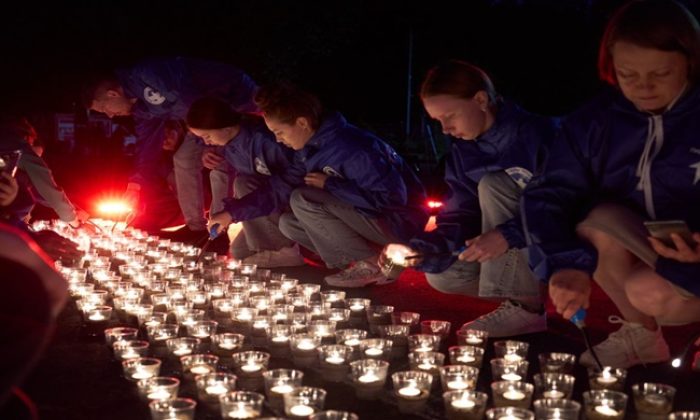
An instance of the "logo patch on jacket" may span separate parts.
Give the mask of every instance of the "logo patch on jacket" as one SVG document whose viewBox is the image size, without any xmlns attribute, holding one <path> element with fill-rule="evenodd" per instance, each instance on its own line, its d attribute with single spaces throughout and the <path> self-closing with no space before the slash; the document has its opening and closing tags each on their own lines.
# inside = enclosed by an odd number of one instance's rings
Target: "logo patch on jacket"
<svg viewBox="0 0 700 420">
<path fill-rule="evenodd" d="M 254 161 L 255 167 L 256 172 L 257 172 L 264 175 L 271 176 L 271 173 L 269 169 L 265 163 L 261 158 L 256 157 Z"/>
<path fill-rule="evenodd" d="M 523 189 L 527 186 L 532 177 L 532 173 L 526 169 L 519 167 L 506 168 L 505 171 L 518 186 Z"/>
<path fill-rule="evenodd" d="M 322 170 L 323 173 L 329 176 L 341 178 L 343 178 L 343 176 L 333 168 L 330 166 L 325 166 Z"/>
<path fill-rule="evenodd" d="M 144 98 L 149 104 L 156 105 L 160 105 L 164 103 L 167 99 L 161 93 L 154 89 L 149 86 L 144 88 L 143 94 Z"/>
</svg>

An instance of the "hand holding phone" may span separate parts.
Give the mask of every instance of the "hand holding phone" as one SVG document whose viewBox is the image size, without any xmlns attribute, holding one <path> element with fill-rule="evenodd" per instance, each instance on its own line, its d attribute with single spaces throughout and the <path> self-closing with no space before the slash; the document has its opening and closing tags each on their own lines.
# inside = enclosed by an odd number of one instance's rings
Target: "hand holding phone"
<svg viewBox="0 0 700 420">
<path fill-rule="evenodd" d="M 645 221 L 644 224 L 651 236 L 661 241 L 665 245 L 670 248 L 675 249 L 676 247 L 671 237 L 672 233 L 678 234 L 691 248 L 695 248 L 697 244 L 693 237 L 693 236 L 685 221 L 679 220 L 668 220 L 666 221 Z"/>
<path fill-rule="evenodd" d="M 21 150 L 15 150 L 13 151 L 0 153 L 0 172 L 7 173 L 12 177 L 14 177 L 16 173 L 18 164 L 22 153 Z"/>
</svg>

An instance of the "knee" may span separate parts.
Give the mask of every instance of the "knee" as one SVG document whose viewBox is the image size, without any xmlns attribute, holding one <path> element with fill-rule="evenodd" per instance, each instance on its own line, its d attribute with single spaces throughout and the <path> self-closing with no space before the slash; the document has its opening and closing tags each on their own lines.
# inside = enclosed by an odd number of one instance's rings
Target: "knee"
<svg viewBox="0 0 700 420">
<path fill-rule="evenodd" d="M 297 220 L 293 214 L 289 213 L 284 213 L 279 217 L 278 226 L 279 229 L 285 237 L 290 238 L 294 237 L 293 233 L 297 224 Z"/>
<path fill-rule="evenodd" d="M 254 176 L 241 174 L 236 176 L 233 182 L 233 186 L 235 197 L 238 198 L 242 197 L 252 192 L 255 188 L 255 182 Z M 216 171 L 212 171 L 213 175 Z"/>
<path fill-rule="evenodd" d="M 474 296 L 478 295 L 478 291 L 473 291 L 467 290 L 456 283 L 454 278 L 447 276 L 442 273 L 436 274 L 430 273 L 426 273 L 426 281 L 432 288 L 442 293 L 449 294 L 456 294 Z"/>
<path fill-rule="evenodd" d="M 308 198 L 313 192 L 312 188 L 306 187 L 301 187 L 292 191 L 290 198 L 290 206 L 295 213 L 302 211 L 309 210 L 314 202 Z"/>
<path fill-rule="evenodd" d="M 479 180 L 477 188 L 480 199 L 485 198 L 502 195 L 512 190 L 517 186 L 507 173 L 503 171 L 496 171 L 494 172 L 488 172 Z"/>
<path fill-rule="evenodd" d="M 624 286 L 625 294 L 632 305 L 641 312 L 647 315 L 655 317 L 662 316 L 670 310 L 669 306 L 673 300 L 669 292 L 670 287 L 664 280 L 648 269 L 644 269 L 638 271 L 628 278 Z"/>
</svg>

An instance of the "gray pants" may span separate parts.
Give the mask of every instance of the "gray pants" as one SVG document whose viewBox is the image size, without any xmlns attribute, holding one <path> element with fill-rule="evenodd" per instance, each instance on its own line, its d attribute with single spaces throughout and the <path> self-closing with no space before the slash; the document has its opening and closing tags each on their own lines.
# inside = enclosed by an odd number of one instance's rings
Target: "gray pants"
<svg viewBox="0 0 700 420">
<path fill-rule="evenodd" d="M 204 193 L 202 179 L 202 154 L 205 148 L 192 133 L 188 133 L 173 158 L 176 187 L 178 201 L 186 223 L 189 228 L 195 230 L 206 230 L 206 219 L 204 215 Z M 210 180 L 212 192 L 211 213 L 216 213 L 223 210 L 223 199 L 231 195 L 231 178 L 228 172 L 228 164 L 224 162 L 218 167 L 210 172 Z"/>
<path fill-rule="evenodd" d="M 280 217 L 279 227 L 284 235 L 319 254 L 329 268 L 342 268 L 355 261 L 363 260 L 378 254 L 380 247 L 395 241 L 386 221 L 380 218 L 371 218 L 362 215 L 351 205 L 338 199 L 331 194 L 321 189 L 312 187 L 302 187 L 293 191 L 289 202 L 293 213 L 285 213 Z"/>
<path fill-rule="evenodd" d="M 242 229 L 233 241 L 231 245 L 231 254 L 237 258 L 244 258 L 257 252 L 265 250 L 278 250 L 284 247 L 290 247 L 295 243 L 281 233 L 278 226 L 279 217 L 279 213 L 274 213 L 267 216 L 264 216 L 242 222 Z M 237 175 L 234 180 L 234 197 L 239 198 L 244 196 L 257 189 L 263 180 L 262 176 L 248 175 Z"/>
<path fill-rule="evenodd" d="M 426 273 L 428 283 L 434 288 L 444 293 L 486 297 L 538 297 L 540 293 L 540 283 L 528 266 L 527 249 L 509 249 L 506 253 L 499 257 L 484 263 L 457 261 L 444 272 L 436 274 Z M 517 215 L 519 211 L 519 204 L 522 190 L 504 171 L 487 173 L 478 184 L 479 201 L 482 215 L 482 231 L 486 232 Z"/>
</svg>

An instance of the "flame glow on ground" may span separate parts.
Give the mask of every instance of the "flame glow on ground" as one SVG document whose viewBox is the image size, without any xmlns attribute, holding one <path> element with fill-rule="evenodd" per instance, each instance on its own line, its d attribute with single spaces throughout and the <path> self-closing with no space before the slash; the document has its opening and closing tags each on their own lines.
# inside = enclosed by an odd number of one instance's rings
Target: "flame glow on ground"
<svg viewBox="0 0 700 420">
<path fill-rule="evenodd" d="M 107 216 L 122 215 L 131 212 L 131 208 L 126 202 L 118 200 L 106 200 L 98 203 L 97 208 L 100 214 Z"/>
</svg>

